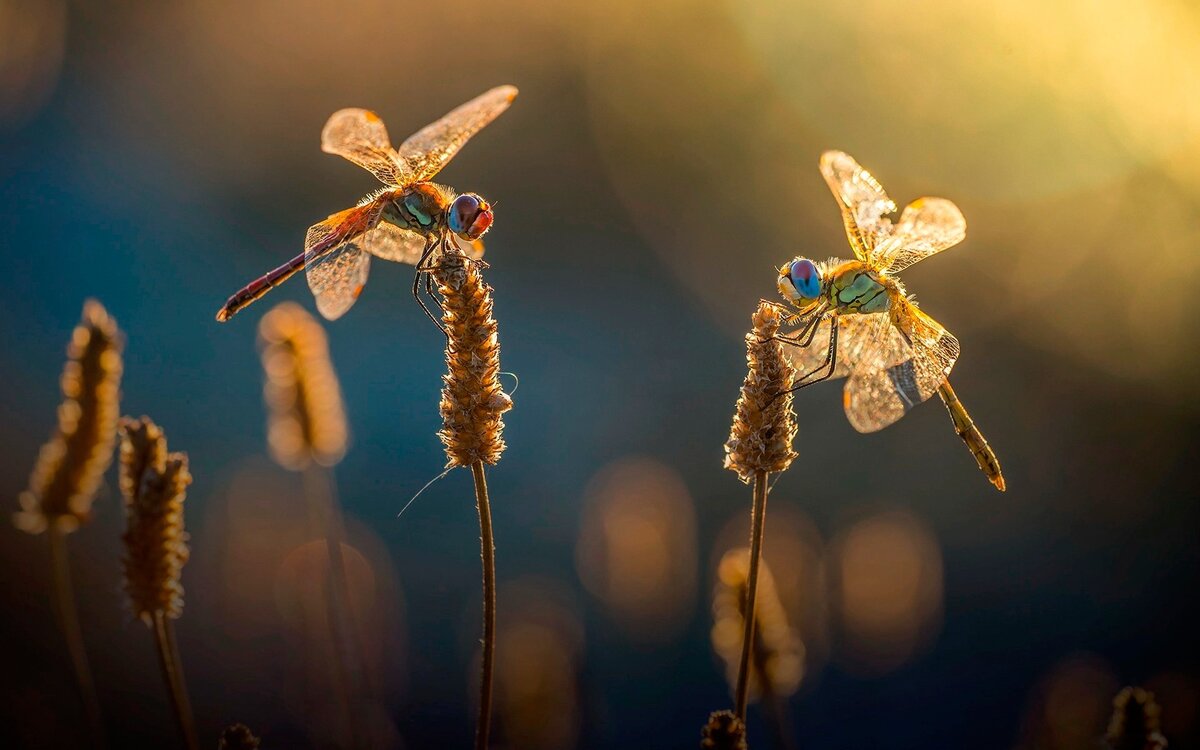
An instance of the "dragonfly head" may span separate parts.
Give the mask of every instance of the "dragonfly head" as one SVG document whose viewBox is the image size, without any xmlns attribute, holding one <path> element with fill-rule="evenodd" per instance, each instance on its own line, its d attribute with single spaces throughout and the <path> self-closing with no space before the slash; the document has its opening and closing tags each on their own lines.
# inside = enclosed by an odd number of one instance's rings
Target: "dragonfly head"
<svg viewBox="0 0 1200 750">
<path fill-rule="evenodd" d="M 449 209 L 447 217 L 447 227 L 453 232 L 469 242 L 479 239 L 489 229 L 493 222 L 494 216 L 490 206 L 482 197 L 473 193 L 466 193 L 456 197 Z"/>
<path fill-rule="evenodd" d="M 815 302 L 822 295 L 825 285 L 818 266 L 807 258 L 798 257 L 790 263 L 786 264 L 779 269 L 778 288 L 782 296 L 787 300 L 798 306 L 803 307 Z"/>
</svg>

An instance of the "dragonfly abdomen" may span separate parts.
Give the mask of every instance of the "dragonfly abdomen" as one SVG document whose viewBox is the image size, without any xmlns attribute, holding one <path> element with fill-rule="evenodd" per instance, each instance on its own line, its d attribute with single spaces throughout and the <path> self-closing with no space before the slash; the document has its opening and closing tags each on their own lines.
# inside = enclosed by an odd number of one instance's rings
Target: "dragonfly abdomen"
<svg viewBox="0 0 1200 750">
<path fill-rule="evenodd" d="M 302 253 L 284 264 L 272 270 L 248 284 L 229 298 L 225 304 L 218 312 L 216 318 L 220 322 L 225 322 L 242 309 L 249 305 L 289 278 L 304 267 L 306 254 Z"/>
</svg>

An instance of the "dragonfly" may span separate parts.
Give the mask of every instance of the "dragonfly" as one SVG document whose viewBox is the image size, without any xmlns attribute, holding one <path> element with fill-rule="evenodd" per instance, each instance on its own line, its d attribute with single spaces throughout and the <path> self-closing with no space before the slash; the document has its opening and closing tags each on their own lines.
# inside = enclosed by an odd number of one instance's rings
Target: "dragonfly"
<svg viewBox="0 0 1200 750">
<path fill-rule="evenodd" d="M 916 263 L 960 243 L 965 238 L 966 220 L 953 201 L 929 196 L 915 200 L 893 221 L 897 208 L 878 181 L 851 156 L 841 151 L 826 151 L 820 158 L 820 171 L 836 198 L 855 259 L 815 262 L 800 255 L 778 269 L 777 289 L 788 304 L 789 330 L 779 336 L 786 354 L 800 374 L 793 391 L 832 378 L 846 378 L 842 402 L 849 422 L 858 431 L 870 434 L 892 424 L 937 392 L 947 408 L 956 430 L 989 480 L 1001 492 L 1006 488 L 998 459 L 951 386 L 948 378 L 961 352 L 959 340 L 919 307 L 896 274 Z"/>
<path fill-rule="evenodd" d="M 369 109 L 349 108 L 333 113 L 322 130 L 321 151 L 342 157 L 372 173 L 385 186 L 361 199 L 356 206 L 331 215 L 308 229 L 302 253 L 246 285 L 230 297 L 215 317 L 223 323 L 304 268 L 318 311 L 328 320 L 336 320 L 351 308 L 367 283 L 371 256 L 416 266 L 412 294 L 434 323 L 441 326 L 420 297 L 420 282 L 424 275 L 426 293 L 434 302 L 431 272 L 445 253 L 460 253 L 477 262 L 483 256 L 482 238 L 494 221 L 493 206 L 476 193 L 457 194 L 450 188 L 430 181 L 473 136 L 508 108 L 518 92 L 514 86 L 498 86 L 463 104 L 409 137 L 397 148 L 392 147 L 383 119 Z"/>
</svg>

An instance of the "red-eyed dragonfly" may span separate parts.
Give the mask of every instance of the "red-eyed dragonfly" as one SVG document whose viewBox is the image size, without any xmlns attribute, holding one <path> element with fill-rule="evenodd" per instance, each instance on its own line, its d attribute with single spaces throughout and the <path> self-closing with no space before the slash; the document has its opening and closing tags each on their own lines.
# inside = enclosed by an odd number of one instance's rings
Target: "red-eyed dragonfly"
<svg viewBox="0 0 1200 750">
<path fill-rule="evenodd" d="M 496 86 L 422 129 L 393 149 L 383 120 L 372 111 L 354 108 L 341 110 L 331 115 L 322 132 L 321 145 L 323 152 L 339 155 L 369 171 L 386 186 L 362 199 L 355 207 L 338 212 L 309 228 L 301 254 L 255 280 L 231 296 L 215 317 L 222 323 L 304 268 L 318 309 L 325 318 L 333 321 L 347 312 L 359 296 L 367 280 L 371 256 L 414 265 L 417 269 L 412 292 L 427 314 L 434 318 L 419 297 L 421 277 L 425 276 L 427 293 L 431 291 L 430 270 L 444 252 L 459 252 L 476 261 L 484 254 L 481 238 L 493 224 L 492 206 L 476 193 L 457 194 L 451 189 L 430 181 L 476 133 L 505 111 L 519 92 L 514 86 Z"/>
</svg>

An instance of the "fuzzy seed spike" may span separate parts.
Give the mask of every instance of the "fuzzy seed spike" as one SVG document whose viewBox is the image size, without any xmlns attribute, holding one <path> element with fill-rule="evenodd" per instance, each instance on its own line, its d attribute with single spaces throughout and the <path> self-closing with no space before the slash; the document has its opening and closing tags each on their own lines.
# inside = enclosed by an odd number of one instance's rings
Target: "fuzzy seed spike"
<svg viewBox="0 0 1200 750">
<path fill-rule="evenodd" d="M 1160 731 L 1160 708 L 1152 693 L 1140 687 L 1126 687 L 1117 694 L 1113 701 L 1113 713 L 1105 737 L 1106 746 L 1112 750 L 1164 750 L 1167 746 L 1167 741 Z"/>
<path fill-rule="evenodd" d="M 749 484 L 758 472 L 778 472 L 786 470 L 796 455 L 791 448 L 797 429 L 792 406 L 792 393 L 785 393 L 792 387 L 795 371 L 784 355 L 781 342 L 774 340 L 781 326 L 781 315 L 776 307 L 763 302 L 752 316 L 753 328 L 746 336 L 748 370 L 737 404 L 729 438 L 725 445 L 725 467 L 737 473 L 743 482 Z"/>
<path fill-rule="evenodd" d="M 500 385 L 498 327 L 493 315 L 492 288 L 484 281 L 478 264 L 457 254 L 447 253 L 434 273 L 443 302 L 444 311 L 442 322 L 448 336 L 446 352 L 447 374 L 443 376 L 444 385 L 440 405 L 443 427 L 438 434 L 445 446 L 449 467 L 469 466 L 478 461 L 488 465 L 496 465 L 504 450 L 502 414 L 512 408 L 512 401 Z"/>
<path fill-rule="evenodd" d="M 94 496 L 112 459 L 118 419 L 123 340 L 115 322 L 99 302 L 89 299 L 85 304 L 80 324 L 75 328 L 67 351 L 68 359 L 61 378 L 61 386 L 64 399 L 58 410 L 58 426 L 51 440 L 41 449 L 27 490 L 18 497 L 22 509 L 14 515 L 15 526 L 29 533 L 40 533 L 53 526 L 65 533 L 73 531 L 91 519 Z"/>
<path fill-rule="evenodd" d="M 745 737 L 745 725 L 731 710 L 713 711 L 702 731 L 701 750 L 747 750 L 748 746 Z"/>
<path fill-rule="evenodd" d="M 184 529 L 183 506 L 187 486 L 192 482 L 186 455 L 182 453 L 168 453 L 165 436 L 160 428 L 146 416 L 136 420 L 126 418 L 121 420 L 121 470 L 120 483 L 125 502 L 127 529 L 123 536 L 125 551 L 123 559 L 125 588 L 133 612 L 149 626 L 153 625 L 154 614 L 159 611 L 171 618 L 178 618 L 183 610 L 183 590 L 180 580 L 182 568 L 188 559 L 187 535 Z"/>
</svg>

